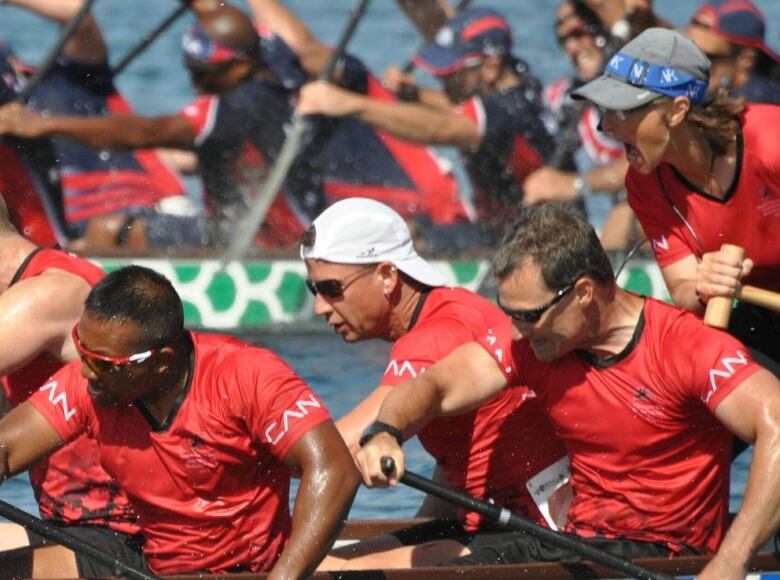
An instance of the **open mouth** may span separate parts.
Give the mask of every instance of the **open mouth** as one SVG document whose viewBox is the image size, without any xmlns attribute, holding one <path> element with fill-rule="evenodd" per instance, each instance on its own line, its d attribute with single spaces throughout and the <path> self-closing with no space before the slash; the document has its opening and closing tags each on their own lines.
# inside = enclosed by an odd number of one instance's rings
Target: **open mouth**
<svg viewBox="0 0 780 580">
<path fill-rule="evenodd" d="M 642 158 L 637 148 L 630 144 L 624 143 L 625 150 L 627 159 L 631 165 L 636 165 L 637 163 Z"/>
</svg>

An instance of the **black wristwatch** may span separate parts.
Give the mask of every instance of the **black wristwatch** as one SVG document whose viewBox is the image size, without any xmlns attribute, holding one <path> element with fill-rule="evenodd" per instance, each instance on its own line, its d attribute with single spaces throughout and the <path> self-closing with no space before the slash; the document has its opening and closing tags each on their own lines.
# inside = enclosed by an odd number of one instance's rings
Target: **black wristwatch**
<svg viewBox="0 0 780 580">
<path fill-rule="evenodd" d="M 402 446 L 404 440 L 402 431 L 389 424 L 379 421 L 374 421 L 364 431 L 359 441 L 359 445 L 361 448 L 375 436 L 381 433 L 388 433 L 396 440 L 399 446 Z"/>
</svg>

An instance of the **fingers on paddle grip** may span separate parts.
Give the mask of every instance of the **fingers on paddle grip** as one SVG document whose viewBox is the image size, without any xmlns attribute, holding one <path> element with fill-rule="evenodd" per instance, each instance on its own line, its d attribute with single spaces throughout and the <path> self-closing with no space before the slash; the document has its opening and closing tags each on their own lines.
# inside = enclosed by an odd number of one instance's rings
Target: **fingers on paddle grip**
<svg viewBox="0 0 780 580">
<path fill-rule="evenodd" d="M 395 470 L 395 463 L 394 458 L 387 456 L 381 458 L 380 462 L 380 466 L 383 474 L 389 478 Z"/>
</svg>

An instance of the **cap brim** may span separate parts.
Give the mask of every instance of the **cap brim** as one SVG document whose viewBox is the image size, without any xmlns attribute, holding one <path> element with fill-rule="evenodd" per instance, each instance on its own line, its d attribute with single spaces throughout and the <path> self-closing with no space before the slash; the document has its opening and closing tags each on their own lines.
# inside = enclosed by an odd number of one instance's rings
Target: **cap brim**
<svg viewBox="0 0 780 580">
<path fill-rule="evenodd" d="M 586 84 L 572 93 L 572 99 L 585 99 L 601 107 L 613 110 L 629 110 L 640 107 L 658 98 L 660 94 L 643 87 L 637 87 L 603 74 L 602 76 Z"/>
<path fill-rule="evenodd" d="M 451 281 L 432 265 L 420 257 L 418 256 L 402 261 L 393 260 L 398 269 L 419 282 L 428 286 L 434 287 L 438 287 L 451 285 Z"/>
<path fill-rule="evenodd" d="M 435 43 L 431 43 L 426 46 L 417 54 L 413 56 L 413 62 L 418 66 L 435 76 L 446 76 L 462 69 L 466 61 L 467 55 Z"/>
</svg>

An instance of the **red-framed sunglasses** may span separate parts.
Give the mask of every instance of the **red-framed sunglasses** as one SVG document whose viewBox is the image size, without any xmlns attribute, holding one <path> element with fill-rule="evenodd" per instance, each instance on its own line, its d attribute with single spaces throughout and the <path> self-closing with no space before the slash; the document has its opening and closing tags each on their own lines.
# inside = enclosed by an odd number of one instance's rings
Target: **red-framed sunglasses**
<svg viewBox="0 0 780 580">
<path fill-rule="evenodd" d="M 73 328 L 71 333 L 74 344 L 81 358 L 86 361 L 89 366 L 95 370 L 104 372 L 114 370 L 129 365 L 143 363 L 161 348 L 154 348 L 138 353 L 123 357 L 115 357 L 94 352 L 85 346 L 81 341 L 78 334 L 78 322 Z"/>
</svg>

